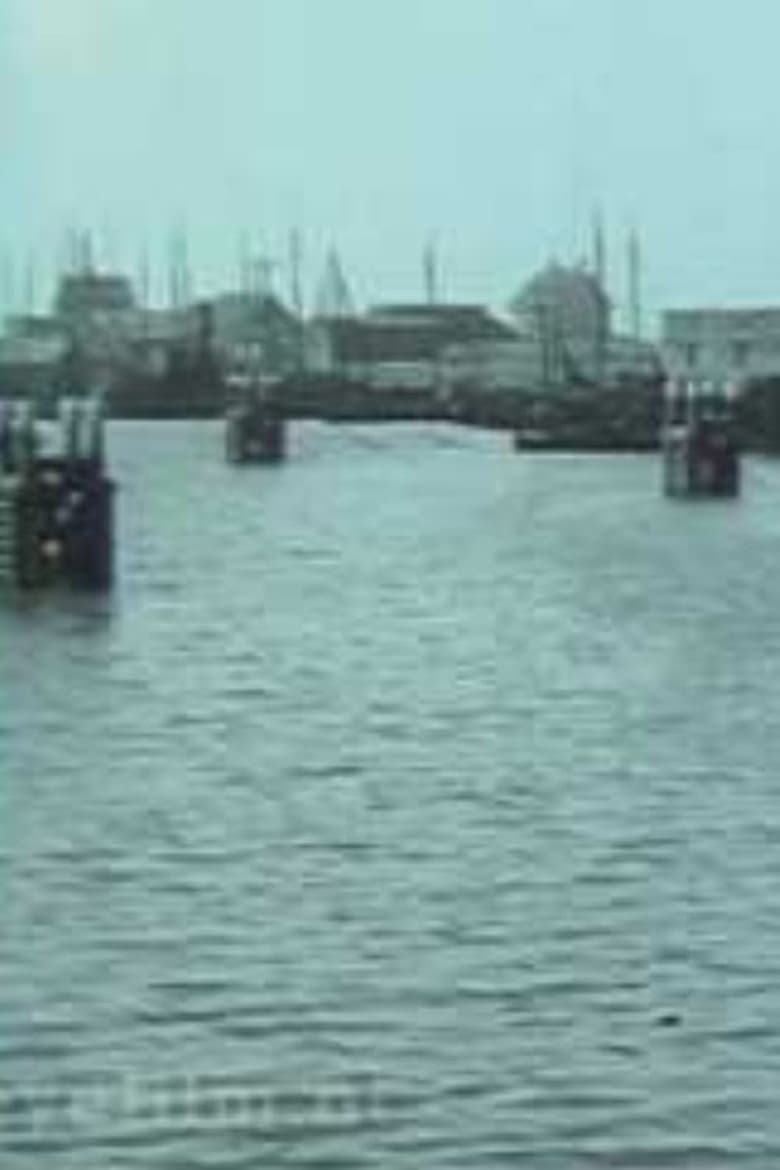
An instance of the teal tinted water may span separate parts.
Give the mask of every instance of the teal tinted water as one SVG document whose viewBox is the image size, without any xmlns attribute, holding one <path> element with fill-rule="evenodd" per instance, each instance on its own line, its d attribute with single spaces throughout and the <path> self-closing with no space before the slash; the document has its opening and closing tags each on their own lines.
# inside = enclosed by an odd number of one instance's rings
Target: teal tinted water
<svg viewBox="0 0 780 1170">
<path fill-rule="evenodd" d="M 229 468 L 213 424 L 116 424 L 110 435 L 111 458 L 121 484 L 119 584 L 111 600 L 48 598 L 0 607 L 0 889 L 0 1165 L 5 1168 L 205 1170 L 264 1167 L 622 1167 L 776 1167 L 780 1162 L 780 703 L 780 465 L 752 462 L 740 502 L 686 505 L 662 499 L 654 457 L 515 456 L 504 437 L 445 428 L 297 426 L 284 468 Z"/>
</svg>

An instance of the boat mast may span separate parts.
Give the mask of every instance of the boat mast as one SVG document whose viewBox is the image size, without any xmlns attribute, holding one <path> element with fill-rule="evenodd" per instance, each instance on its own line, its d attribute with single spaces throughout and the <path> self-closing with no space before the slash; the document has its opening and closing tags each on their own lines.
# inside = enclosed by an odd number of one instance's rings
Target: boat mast
<svg viewBox="0 0 780 1170">
<path fill-rule="evenodd" d="M 303 256 L 302 235 L 300 229 L 296 227 L 291 231 L 289 241 L 290 285 L 291 302 L 296 324 L 296 342 L 294 360 L 296 369 L 301 372 L 305 366 L 305 335 L 303 294 L 302 285 L 302 260 Z"/>
<path fill-rule="evenodd" d="M 430 240 L 423 251 L 423 279 L 426 302 L 432 306 L 439 303 L 439 290 L 437 257 L 434 240 Z"/>
<path fill-rule="evenodd" d="M 605 372 L 608 322 L 607 291 L 607 265 L 603 213 L 600 207 L 594 212 L 593 223 L 593 269 L 598 288 L 598 297 L 596 331 L 594 342 L 594 363 L 595 381 L 598 386 L 603 385 Z"/>
<path fill-rule="evenodd" d="M 641 253 L 639 237 L 636 229 L 632 228 L 629 234 L 627 246 L 629 297 L 629 311 L 631 336 L 637 341 L 641 340 L 642 329 L 641 276 Z"/>
</svg>

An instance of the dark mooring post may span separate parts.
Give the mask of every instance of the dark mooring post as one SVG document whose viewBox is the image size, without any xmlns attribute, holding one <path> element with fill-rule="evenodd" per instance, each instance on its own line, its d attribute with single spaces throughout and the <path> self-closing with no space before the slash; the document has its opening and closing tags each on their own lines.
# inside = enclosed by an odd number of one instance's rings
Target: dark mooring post
<svg viewBox="0 0 780 1170">
<path fill-rule="evenodd" d="M 226 454 L 228 461 L 235 463 L 279 463 L 285 459 L 287 451 L 287 420 L 280 404 L 275 401 L 271 393 L 252 385 L 241 388 L 238 400 L 228 411 L 226 421 Z"/>
<path fill-rule="evenodd" d="M 664 492 L 671 497 L 735 497 L 740 492 L 740 450 L 734 414 L 733 396 L 729 389 L 693 383 L 678 382 L 667 387 L 666 415 L 662 439 Z"/>
<path fill-rule="evenodd" d="M 82 404 L 76 448 L 70 454 L 64 473 L 64 486 L 67 493 L 67 501 L 59 516 L 64 530 L 64 568 L 66 579 L 72 584 L 88 588 L 108 588 L 113 578 L 114 544 L 114 484 L 105 471 L 104 419 L 99 401 Z"/>
<path fill-rule="evenodd" d="M 0 423 L 0 461 L 3 467 L 0 482 L 0 580 L 25 589 L 60 584 L 87 589 L 105 589 L 112 584 L 114 556 L 114 484 L 105 469 L 103 418 L 99 403 L 79 401 L 66 404 L 62 414 L 62 442 L 59 454 L 40 453 L 38 432 L 31 414 L 19 411 L 9 424 L 5 415 Z"/>
</svg>

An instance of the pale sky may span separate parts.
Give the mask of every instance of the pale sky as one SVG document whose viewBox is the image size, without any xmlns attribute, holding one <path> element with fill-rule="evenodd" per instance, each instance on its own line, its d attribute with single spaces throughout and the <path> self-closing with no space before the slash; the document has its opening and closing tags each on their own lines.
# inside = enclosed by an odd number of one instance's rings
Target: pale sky
<svg viewBox="0 0 780 1170">
<path fill-rule="evenodd" d="M 635 223 L 643 241 L 647 318 L 666 305 L 780 303 L 780 89 L 775 81 L 780 30 L 779 0 L 0 0 L 0 246 L 11 260 L 17 302 L 32 258 L 38 308 L 45 304 L 68 227 L 92 227 L 99 259 L 137 272 L 143 248 L 149 250 L 158 289 L 163 287 L 167 240 L 174 224 L 184 225 L 202 290 L 235 280 L 240 233 L 250 233 L 254 247 L 279 261 L 277 288 L 287 289 L 286 246 L 292 227 L 304 233 L 306 294 L 311 298 L 329 245 L 336 245 L 358 302 L 422 296 L 421 253 L 428 238 L 436 238 L 445 295 L 501 306 L 532 272 L 551 258 L 572 262 L 589 254 L 592 209 L 602 206 L 608 235 L 610 290 L 619 310 L 625 299 L 625 235 Z"/>
</svg>

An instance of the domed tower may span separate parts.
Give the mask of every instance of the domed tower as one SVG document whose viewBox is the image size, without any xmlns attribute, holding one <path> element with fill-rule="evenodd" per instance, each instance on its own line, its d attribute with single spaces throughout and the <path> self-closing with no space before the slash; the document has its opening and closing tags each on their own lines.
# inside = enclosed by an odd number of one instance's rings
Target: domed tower
<svg viewBox="0 0 780 1170">
<path fill-rule="evenodd" d="M 524 334 L 539 337 L 542 332 L 551 331 L 564 340 L 590 341 L 609 336 L 610 302 L 597 277 L 583 268 L 570 268 L 552 263 L 533 277 L 510 302 L 510 309 Z"/>
<path fill-rule="evenodd" d="M 572 268 L 553 263 L 534 276 L 511 300 L 509 306 L 520 333 L 538 342 L 542 346 L 543 364 L 549 379 L 556 381 L 578 374 L 588 380 L 599 380 L 610 330 L 610 302 L 598 278 L 584 268 Z"/>
</svg>

